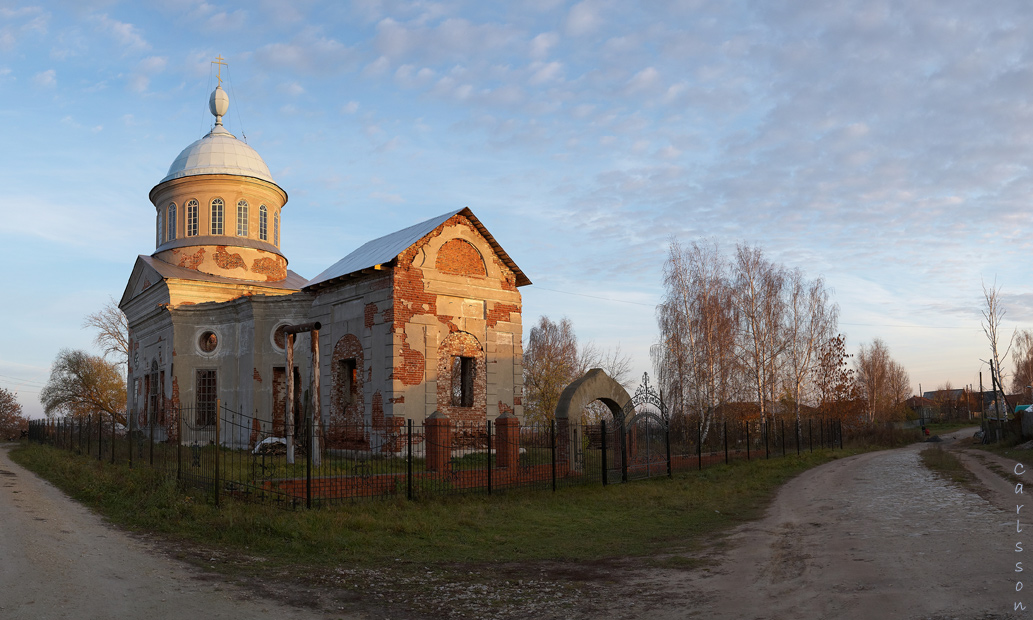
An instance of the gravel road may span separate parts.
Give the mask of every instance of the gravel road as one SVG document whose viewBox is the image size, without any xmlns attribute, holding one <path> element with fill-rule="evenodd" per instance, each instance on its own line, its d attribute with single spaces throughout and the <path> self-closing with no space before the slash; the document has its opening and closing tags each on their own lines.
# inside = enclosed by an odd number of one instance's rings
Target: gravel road
<svg viewBox="0 0 1033 620">
<path fill-rule="evenodd" d="M 636 572 L 628 585 L 647 594 L 637 610 L 610 610 L 618 618 L 809 619 L 893 619 L 978 620 L 1027 617 L 1028 612 L 1013 616 L 1013 602 L 1020 600 L 1033 610 L 1033 595 L 1016 596 L 1015 541 L 1024 540 L 1027 551 L 1033 550 L 1033 516 L 1024 539 L 1016 533 L 1015 504 L 1012 486 L 986 470 L 980 478 L 997 479 L 992 489 L 980 490 L 986 498 L 939 480 L 920 464 L 919 452 L 930 445 L 923 443 L 896 450 L 873 452 L 839 460 L 801 474 L 782 488 L 764 519 L 738 528 L 711 556 L 712 566 L 688 571 Z M 981 466 L 970 456 L 965 463 L 973 468 Z M 1015 465 L 999 459 L 1009 472 Z M 969 438 L 973 430 L 959 433 Z M 946 446 L 957 438 L 948 436 Z"/>
<path fill-rule="evenodd" d="M 1033 616 L 1033 577 L 1024 597 L 1015 593 L 1015 542 L 1022 540 L 1028 552 L 1033 552 L 1033 517 L 1029 517 L 1028 533 L 1017 535 L 1013 486 L 999 475 L 1016 464 L 976 450 L 956 451 L 979 479 L 979 495 L 940 480 L 921 465 L 918 453 L 930 444 L 920 444 L 844 458 L 806 472 L 782 487 L 763 520 L 741 526 L 709 548 L 703 567 L 690 569 L 664 568 L 633 558 L 611 562 L 602 581 L 577 577 L 565 585 L 582 595 L 550 594 L 552 602 L 531 612 L 527 603 L 495 609 L 491 618 L 591 618 L 677 620 L 688 618 L 751 620 L 814 619 L 999 620 Z M 218 577 L 168 557 L 142 540 L 120 533 L 49 485 L 8 460 L 5 446 L 0 450 L 0 618 L 252 618 L 383 618 L 387 610 L 367 606 L 365 614 L 348 616 L 281 605 L 220 581 Z M 551 578 L 567 583 L 559 574 L 589 568 L 558 563 Z M 422 617 L 439 617 L 425 601 L 409 601 L 412 610 L 423 609 Z M 956 448 L 957 435 L 970 436 L 972 430 L 946 437 L 945 447 Z M 1013 602 L 1023 600 L 1030 611 L 1013 613 Z M 455 610 L 440 617 L 484 617 Z M 463 584 L 444 586 L 454 597 Z M 1027 475 L 1033 485 L 1033 464 Z"/>
<path fill-rule="evenodd" d="M 225 584 L 189 565 L 164 556 L 160 551 L 135 538 L 117 531 L 51 485 L 9 460 L 7 452 L 11 445 L 0 445 L 0 619 L 133 619 L 232 618 L 294 620 L 334 617 L 255 598 L 245 590 Z"/>
</svg>

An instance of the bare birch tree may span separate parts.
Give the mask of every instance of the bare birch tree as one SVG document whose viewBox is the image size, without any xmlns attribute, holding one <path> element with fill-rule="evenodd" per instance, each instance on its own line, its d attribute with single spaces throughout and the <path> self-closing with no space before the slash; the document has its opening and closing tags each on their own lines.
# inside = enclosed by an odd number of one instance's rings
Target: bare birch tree
<svg viewBox="0 0 1033 620">
<path fill-rule="evenodd" d="M 783 327 L 787 303 L 782 293 L 786 280 L 784 267 L 772 263 L 765 258 L 760 248 L 739 244 L 733 264 L 734 280 L 734 301 L 739 321 L 740 339 L 737 344 L 739 362 L 753 389 L 759 405 L 761 418 L 765 419 L 769 412 L 767 403 L 776 401 L 777 379 L 782 356 L 787 345 Z"/>
<path fill-rule="evenodd" d="M 1006 312 L 999 301 L 1000 288 L 996 286 L 996 282 L 988 288 L 984 281 L 982 285 L 985 305 L 982 311 L 983 320 L 981 325 L 990 345 L 990 357 L 988 361 L 991 368 L 991 375 L 995 393 L 994 403 L 998 403 L 997 393 L 999 392 L 1004 404 L 1005 412 L 1009 412 L 1013 410 L 1004 393 L 1004 376 L 1002 370 L 1002 359 L 1007 358 L 1014 338 L 1014 334 L 1008 340 L 1003 353 L 999 352 L 1003 341 L 1001 330 L 1001 325 Z M 994 407 L 999 411 L 1000 405 Z"/>
<path fill-rule="evenodd" d="M 820 352 L 821 346 L 836 334 L 838 319 L 838 306 L 831 300 L 822 277 L 808 282 L 797 268 L 788 274 L 788 305 L 786 335 L 787 340 L 785 373 L 792 398 L 798 439 L 801 427 L 801 408 L 806 384 L 813 378 L 813 370 Z"/>
<path fill-rule="evenodd" d="M 736 334 L 736 325 L 727 265 L 715 244 L 694 243 L 686 249 L 673 240 L 664 267 L 665 294 L 657 315 L 661 341 L 651 351 L 658 380 L 668 404 L 681 413 L 692 412 L 697 418 L 705 440 L 716 411 L 729 399 L 735 371 L 734 346 Z"/>
<path fill-rule="evenodd" d="M 855 359 L 855 378 L 861 398 L 865 401 L 864 413 L 866 421 L 870 424 L 880 420 L 891 420 L 902 415 L 904 403 L 911 393 L 909 376 L 903 366 L 893 360 L 888 348 L 881 339 L 875 338 L 870 345 L 862 345 Z"/>
<path fill-rule="evenodd" d="M 1014 352 L 1012 353 L 1013 369 L 1011 384 L 1012 393 L 1021 393 L 1025 391 L 1027 386 L 1033 385 L 1033 330 L 1025 329 L 1017 332 L 1013 341 Z"/>
<path fill-rule="evenodd" d="M 112 297 L 99 311 L 88 315 L 84 320 L 82 327 L 96 329 L 96 334 L 93 342 L 100 347 L 105 358 L 110 355 L 114 356 L 115 362 L 124 368 L 128 368 L 129 353 L 128 330 L 127 319 Z"/>
</svg>

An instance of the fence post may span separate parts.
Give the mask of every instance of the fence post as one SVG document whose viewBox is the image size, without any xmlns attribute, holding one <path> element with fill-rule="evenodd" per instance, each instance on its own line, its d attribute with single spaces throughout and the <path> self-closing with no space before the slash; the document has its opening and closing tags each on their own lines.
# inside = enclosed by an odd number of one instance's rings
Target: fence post
<svg viewBox="0 0 1033 620">
<path fill-rule="evenodd" d="M 842 421 L 838 419 L 837 424 L 839 432 L 840 449 L 842 450 L 843 448 L 843 440 Z"/>
<path fill-rule="evenodd" d="M 726 466 L 729 462 L 729 450 L 728 446 L 727 425 L 727 420 L 724 420 L 723 423 L 724 445 L 725 451 L 725 458 Z"/>
<path fill-rule="evenodd" d="M 82 455 L 82 419 L 81 416 L 78 420 L 78 453 Z"/>
<path fill-rule="evenodd" d="M 765 445 L 765 458 L 770 459 L 769 437 L 770 433 L 770 425 L 766 419 L 761 422 L 763 426 L 762 431 L 764 435 Z"/>
<path fill-rule="evenodd" d="M 627 446 L 628 432 L 624 425 L 626 420 L 622 420 L 619 426 L 620 436 L 622 484 L 628 482 L 628 453 Z"/>
<path fill-rule="evenodd" d="M 747 461 L 751 461 L 750 448 L 750 435 L 749 433 L 750 429 L 750 425 L 748 419 L 745 422 L 746 434 L 745 432 Z"/>
<path fill-rule="evenodd" d="M 220 441 L 221 413 L 221 400 L 217 398 L 216 403 L 215 437 L 214 468 L 214 483 L 213 487 L 215 506 L 219 507 L 219 471 L 220 451 L 219 453 Z"/>
<path fill-rule="evenodd" d="M 809 447 L 811 453 L 813 453 L 813 433 L 812 422 L 813 420 L 809 417 L 808 422 Z"/>
<path fill-rule="evenodd" d="M 115 452 L 116 444 L 116 420 L 115 415 L 116 414 L 112 413 L 111 438 L 111 464 L 114 465 L 116 461 L 116 456 Z"/>
<path fill-rule="evenodd" d="M 702 420 L 698 425 L 697 429 L 698 431 L 698 437 L 697 448 L 698 456 L 698 469 L 701 470 L 702 468 Z"/>
<path fill-rule="evenodd" d="M 781 432 L 781 440 L 783 456 L 784 457 L 786 456 L 785 433 L 785 429 L 784 418 L 780 420 Z"/>
<path fill-rule="evenodd" d="M 799 457 L 801 451 L 800 445 L 802 440 L 802 427 L 798 419 L 794 423 L 797 453 Z"/>
<path fill-rule="evenodd" d="M 487 488 L 489 496 L 492 492 L 492 425 L 490 420 L 486 420 L 487 438 L 487 448 L 488 452 L 487 467 Z"/>
<path fill-rule="evenodd" d="M 411 418 L 407 420 L 407 470 L 406 474 L 407 490 L 407 500 L 412 500 L 413 490 L 413 469 L 412 446 L 413 422 Z"/>
<path fill-rule="evenodd" d="M 101 413 L 98 412 L 97 416 L 98 422 L 98 460 L 100 463 L 103 459 L 103 427 Z"/>
<path fill-rule="evenodd" d="M 550 419 L 551 460 L 552 480 L 552 489 L 555 493 L 557 486 L 556 457 L 556 442 L 555 423 L 555 419 Z"/>
<path fill-rule="evenodd" d="M 306 449 L 306 508 L 311 510 L 312 488 L 312 454 L 314 445 L 313 438 L 314 426 L 312 420 L 313 414 L 311 402 L 308 406 L 309 410 L 309 415 L 305 416 L 307 444 Z M 318 373 L 318 369 L 313 373 Z"/>
<path fill-rule="evenodd" d="M 149 426 L 149 463 L 151 467 L 153 467 L 154 461 L 154 422 L 155 412 L 151 411 L 148 416 Z"/>
<path fill-rule="evenodd" d="M 669 478 L 673 477 L 673 472 L 671 451 L 670 430 L 670 421 L 666 420 L 664 425 L 665 443 L 667 462 L 667 473 Z"/>
<path fill-rule="evenodd" d="M 601 444 L 602 481 L 602 486 L 607 486 L 608 482 L 607 469 L 607 453 L 606 430 L 605 420 L 600 420 Z"/>
<path fill-rule="evenodd" d="M 177 420 L 177 481 L 182 481 L 182 449 L 183 439 L 182 410 L 178 409 L 176 412 Z"/>
</svg>

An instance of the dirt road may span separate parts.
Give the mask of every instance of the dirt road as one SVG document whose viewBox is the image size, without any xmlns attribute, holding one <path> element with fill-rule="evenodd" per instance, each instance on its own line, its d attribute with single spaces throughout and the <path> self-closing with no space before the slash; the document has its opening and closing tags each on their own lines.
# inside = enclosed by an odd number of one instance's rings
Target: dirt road
<svg viewBox="0 0 1033 620">
<path fill-rule="evenodd" d="M 651 594 L 637 610 L 611 609 L 614 617 L 753 619 L 976 619 L 1026 617 L 1029 612 L 1013 616 L 1013 602 L 1020 600 L 1033 610 L 1033 595 L 1017 596 L 1014 545 L 1017 540 L 1013 488 L 994 474 L 982 473 L 997 479 L 993 489 L 984 493 L 992 502 L 972 492 L 961 490 L 933 476 L 919 461 L 919 451 L 930 444 L 918 444 L 903 449 L 870 453 L 837 461 L 805 473 L 784 486 L 764 520 L 738 528 L 725 542 L 723 551 L 714 551 L 712 567 L 690 571 L 636 572 L 630 587 Z M 1026 548 L 1031 547 L 1031 534 L 1025 534 Z"/>
<path fill-rule="evenodd" d="M 58 490 L 12 462 L 6 453 L 10 445 L 0 445 L 0 619 L 141 619 L 152 620 L 190 618 L 307 619 L 334 617 L 255 598 L 240 588 L 228 586 L 183 563 L 166 557 L 158 550 L 105 524 L 100 518 L 74 502 Z"/>
<path fill-rule="evenodd" d="M 928 443 L 901 449 L 875 452 L 839 460 L 802 474 L 782 488 L 764 519 L 740 527 L 709 550 L 703 569 L 661 569 L 648 559 L 615 560 L 592 572 L 589 566 L 554 563 L 542 567 L 538 584 L 508 602 L 475 609 L 461 600 L 493 598 L 480 584 L 444 583 L 420 590 L 397 607 L 419 617 L 676 619 L 699 618 L 762 620 L 817 619 L 994 620 L 1033 617 L 1033 576 L 1025 598 L 1015 594 L 1014 543 L 1021 539 L 1033 554 L 1033 515 L 1025 539 L 1015 532 L 1015 499 L 1012 484 L 1000 476 L 1015 464 L 975 450 L 959 453 L 981 481 L 980 495 L 944 482 L 920 465 L 919 453 Z M 47 484 L 11 462 L 0 447 L 0 618 L 172 618 L 195 617 L 254 618 L 346 618 L 327 609 L 299 609 L 260 599 L 205 572 L 161 555 L 161 550 L 115 530 Z M 381 606 L 359 604 L 348 617 L 385 617 Z M 1013 613 L 1013 602 L 1023 600 L 1030 611 Z M 329 587 L 325 601 L 340 591 Z"/>
</svg>

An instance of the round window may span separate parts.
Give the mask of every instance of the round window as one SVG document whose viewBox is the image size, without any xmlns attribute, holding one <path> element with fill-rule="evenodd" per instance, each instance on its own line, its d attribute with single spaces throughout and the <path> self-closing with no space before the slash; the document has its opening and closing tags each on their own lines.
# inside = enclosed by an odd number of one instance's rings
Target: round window
<svg viewBox="0 0 1033 620">
<path fill-rule="evenodd" d="M 288 326 L 284 325 L 280 325 L 275 329 L 273 339 L 276 347 L 282 350 L 285 346 L 286 340 L 285 328 Z"/>
<path fill-rule="evenodd" d="M 213 331 L 204 331 L 199 338 L 199 347 L 203 352 L 210 353 L 214 351 L 219 343 L 216 335 Z"/>
</svg>

